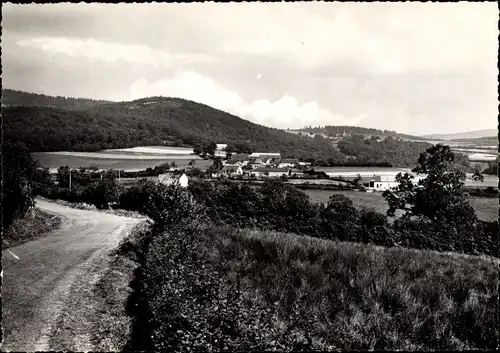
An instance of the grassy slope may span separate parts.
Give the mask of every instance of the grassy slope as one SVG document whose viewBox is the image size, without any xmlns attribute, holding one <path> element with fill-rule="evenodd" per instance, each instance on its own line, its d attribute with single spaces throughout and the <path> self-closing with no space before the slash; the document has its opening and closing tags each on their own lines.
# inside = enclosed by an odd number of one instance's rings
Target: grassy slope
<svg viewBox="0 0 500 353">
<path fill-rule="evenodd" d="M 61 224 L 61 218 L 57 216 L 47 213 L 36 208 L 34 216 L 28 216 L 25 218 L 16 220 L 3 235 L 3 248 L 9 248 L 40 237 L 47 235 L 52 231 L 58 228 Z"/>
<path fill-rule="evenodd" d="M 167 348 L 187 350 L 201 344 L 216 350 L 223 348 L 242 350 L 257 349 L 298 349 L 293 345 L 301 340 L 307 349 L 402 349 L 409 350 L 481 348 L 494 349 L 498 342 L 498 262 L 482 257 L 446 255 L 428 251 L 415 251 L 395 248 L 389 249 L 349 243 L 341 243 L 287 234 L 212 227 L 205 231 L 200 245 L 181 256 L 185 235 L 168 234 L 156 238 L 151 245 L 146 268 L 149 306 L 153 310 L 154 344 L 156 349 Z M 203 300 L 204 284 L 210 276 L 215 277 L 217 299 Z M 219 314 L 214 319 L 205 319 L 215 311 Z"/>
</svg>

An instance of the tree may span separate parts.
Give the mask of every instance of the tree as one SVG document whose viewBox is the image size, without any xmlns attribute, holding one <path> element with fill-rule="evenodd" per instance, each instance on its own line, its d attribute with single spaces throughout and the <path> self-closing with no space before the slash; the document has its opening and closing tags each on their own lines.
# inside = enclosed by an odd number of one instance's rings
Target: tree
<svg viewBox="0 0 500 353">
<path fill-rule="evenodd" d="M 36 173 L 39 166 L 38 162 L 33 159 L 25 146 L 19 143 L 4 142 L 1 148 L 2 156 L 2 230 L 6 229 L 12 224 L 14 220 L 25 217 L 35 206 L 35 199 L 34 201 L 35 191 Z"/>
<path fill-rule="evenodd" d="M 196 163 L 197 162 L 193 159 L 189 162 L 188 166 L 189 166 L 193 168 L 195 167 Z"/>
<path fill-rule="evenodd" d="M 222 169 L 223 165 L 223 163 L 221 157 L 216 157 L 213 161 L 214 170 L 215 168 L 216 172 L 218 172 Z"/>
<path fill-rule="evenodd" d="M 476 169 L 475 173 L 472 176 L 473 181 L 478 182 L 482 182 L 484 181 L 484 177 L 479 170 Z"/>
<path fill-rule="evenodd" d="M 215 154 L 215 150 L 216 152 L 217 147 L 216 143 L 212 142 L 210 143 L 204 147 L 203 151 L 209 155 L 213 157 Z"/>
<path fill-rule="evenodd" d="M 389 204 L 388 215 L 393 216 L 397 209 L 405 210 L 405 217 L 418 216 L 423 216 L 435 222 L 453 223 L 460 222 L 469 222 L 473 223 L 477 221 L 474 211 L 462 189 L 466 177 L 465 172 L 454 165 L 455 157 L 449 146 L 439 144 L 429 148 L 419 156 L 418 165 L 411 171 L 419 175 L 426 175 L 415 184 L 414 176 L 407 173 L 397 175 L 396 180 L 399 184 L 395 190 L 387 190 L 382 194 Z"/>
</svg>

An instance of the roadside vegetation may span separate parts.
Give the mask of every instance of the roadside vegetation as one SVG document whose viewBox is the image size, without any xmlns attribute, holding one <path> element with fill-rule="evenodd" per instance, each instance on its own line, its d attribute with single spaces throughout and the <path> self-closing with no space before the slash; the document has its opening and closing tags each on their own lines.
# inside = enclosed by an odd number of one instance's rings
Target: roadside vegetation
<svg viewBox="0 0 500 353">
<path fill-rule="evenodd" d="M 2 235 L 2 248 L 4 249 L 15 246 L 34 239 L 41 237 L 60 227 L 62 221 L 60 217 L 50 214 L 35 208 L 33 213 L 23 218 L 16 219 Z"/>
</svg>

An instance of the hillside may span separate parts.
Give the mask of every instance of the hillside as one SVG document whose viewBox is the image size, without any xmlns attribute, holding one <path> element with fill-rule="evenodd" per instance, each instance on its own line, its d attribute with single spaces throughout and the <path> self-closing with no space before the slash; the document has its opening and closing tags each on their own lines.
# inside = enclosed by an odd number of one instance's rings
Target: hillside
<svg viewBox="0 0 500 353">
<path fill-rule="evenodd" d="M 483 138 L 496 137 L 498 133 L 498 129 L 485 129 L 483 130 L 478 130 L 461 133 L 437 134 L 425 135 L 421 138 L 431 139 L 447 140 L 459 140 L 474 139 Z"/>
<path fill-rule="evenodd" d="M 210 142 L 244 145 L 254 151 L 280 151 L 284 157 L 325 159 L 331 156 L 340 161 L 344 159 L 325 139 L 304 139 L 279 130 L 258 125 L 230 114 L 199 103 L 177 98 L 152 97 L 129 102 L 114 103 L 101 101 L 89 101 L 90 108 L 84 108 L 84 100 L 42 96 L 38 99 L 19 93 L 23 100 L 15 100 L 16 95 L 9 90 L 7 95 L 9 103 L 14 105 L 35 104 L 48 105 L 50 101 L 65 108 L 58 108 L 43 106 L 27 106 L 3 107 L 4 139 L 21 141 L 32 151 L 95 151 L 108 148 L 121 148 L 145 145 L 201 146 Z M 73 109 L 67 107 L 79 107 Z"/>
<path fill-rule="evenodd" d="M 399 133 L 395 131 L 389 130 L 383 130 L 371 128 L 358 127 L 354 126 L 335 126 L 313 127 L 308 126 L 301 129 L 289 130 L 287 131 L 296 133 L 300 132 L 314 134 L 322 134 L 331 137 L 340 137 L 344 135 L 361 135 L 385 137 L 392 137 L 410 140 L 423 140 L 423 138 L 418 136 L 411 135 Z"/>
<path fill-rule="evenodd" d="M 58 108 L 69 110 L 82 110 L 90 108 L 103 103 L 110 103 L 109 101 L 88 99 L 89 98 L 77 98 L 57 96 L 57 97 L 50 96 L 8 89 L 2 89 L 2 98 L 1 102 L 3 107 L 26 106 L 34 106 Z"/>
<path fill-rule="evenodd" d="M 16 106 L 3 108 L 3 133 L 5 139 L 22 142 L 33 152 L 60 151 L 96 151 L 104 149 L 156 145 L 202 147 L 212 142 L 232 145 L 239 150 L 280 152 L 284 158 L 301 158 L 323 166 L 347 165 L 412 167 L 421 153 L 430 145 L 422 142 L 401 141 L 388 135 L 385 140 L 378 141 L 375 137 L 364 139 L 360 135 L 345 136 L 335 145 L 330 141 L 319 136 L 312 138 L 289 133 L 282 130 L 259 125 L 206 105 L 180 98 L 150 97 L 128 102 L 113 102 L 85 100 L 69 98 L 27 94 L 7 89 L 7 101 Z M 378 130 L 351 127 L 351 132 L 360 131 L 371 132 L 377 135 Z M 43 106 L 22 106 L 26 104 L 57 105 L 63 108 Z"/>
</svg>

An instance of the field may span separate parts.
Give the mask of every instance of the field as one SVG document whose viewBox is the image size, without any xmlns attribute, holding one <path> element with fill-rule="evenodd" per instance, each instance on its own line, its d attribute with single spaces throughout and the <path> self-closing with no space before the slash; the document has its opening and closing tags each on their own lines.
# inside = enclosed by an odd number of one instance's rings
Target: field
<svg viewBox="0 0 500 353">
<path fill-rule="evenodd" d="M 127 171 L 133 171 L 144 170 L 149 167 L 153 168 L 164 163 L 175 161 L 176 165 L 181 168 L 186 167 L 192 159 L 196 160 L 197 166 L 203 169 L 207 168 L 213 162 L 204 160 L 197 156 L 192 154 L 192 149 L 186 148 L 181 148 L 154 146 L 146 147 L 138 147 L 122 149 L 106 150 L 98 152 L 49 152 L 33 153 L 34 158 L 38 159 L 43 167 L 48 167 L 53 173 L 60 166 L 68 166 L 72 168 L 86 167 L 95 166 L 100 169 L 119 169 Z"/>
<path fill-rule="evenodd" d="M 312 201 L 319 202 L 328 202 L 329 197 L 333 194 L 342 194 L 353 200 L 355 206 L 360 207 L 374 208 L 377 211 L 385 214 L 388 207 L 386 202 L 381 193 L 370 193 L 351 191 L 345 191 L 341 190 L 337 191 L 323 190 L 307 190 L 302 190 L 309 195 Z M 488 221 L 493 221 L 498 220 L 498 210 L 499 202 L 498 198 L 493 198 L 471 197 L 471 203 L 480 219 Z"/>
<path fill-rule="evenodd" d="M 188 232 L 156 237 L 150 247 L 146 268 L 146 286 L 153 327 L 151 334 L 153 349 L 192 351 L 204 346 L 206 350 L 250 351 L 333 350 L 431 350 L 496 349 L 498 342 L 498 262 L 487 258 L 374 246 L 324 240 L 290 234 L 221 227 L 210 227 L 203 231 L 195 247 Z"/>
</svg>

